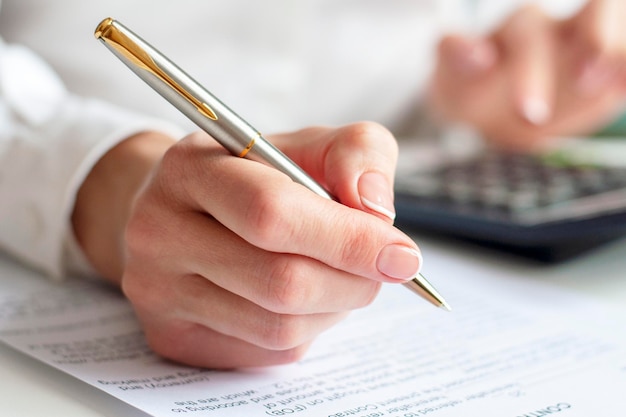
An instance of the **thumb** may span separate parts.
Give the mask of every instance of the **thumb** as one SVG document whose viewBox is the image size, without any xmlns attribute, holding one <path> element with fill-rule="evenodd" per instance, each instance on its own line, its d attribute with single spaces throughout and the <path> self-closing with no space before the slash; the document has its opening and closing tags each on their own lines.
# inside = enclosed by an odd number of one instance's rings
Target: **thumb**
<svg viewBox="0 0 626 417">
<path fill-rule="evenodd" d="M 396 214 L 393 204 L 393 183 L 398 151 L 395 139 L 391 133 L 382 126 L 371 122 L 360 122 L 334 129 L 318 127 L 305 129 L 286 135 L 276 135 L 271 138 L 273 142 L 306 171 L 322 184 L 344 205 L 370 213 L 392 224 Z"/>
</svg>

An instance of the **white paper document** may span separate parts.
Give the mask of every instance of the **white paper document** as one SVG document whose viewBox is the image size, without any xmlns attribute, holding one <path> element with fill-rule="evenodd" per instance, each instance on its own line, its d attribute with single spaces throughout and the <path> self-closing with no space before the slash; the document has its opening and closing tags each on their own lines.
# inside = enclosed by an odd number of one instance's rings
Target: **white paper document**
<svg viewBox="0 0 626 417">
<path fill-rule="evenodd" d="M 436 279 L 438 287 L 455 309 L 450 313 L 432 307 L 401 286 L 385 285 L 375 304 L 353 313 L 347 320 L 320 336 L 302 362 L 285 366 L 224 372 L 181 366 L 156 357 L 147 346 L 129 303 L 116 290 L 100 283 L 72 279 L 57 285 L 6 260 L 0 260 L 0 339 L 17 349 L 66 372 L 153 416 L 239 416 L 416 417 L 420 416 L 577 417 L 626 415 L 626 321 L 624 310 L 613 310 L 597 303 L 527 279 L 495 269 L 478 272 L 451 268 L 450 275 Z"/>
</svg>

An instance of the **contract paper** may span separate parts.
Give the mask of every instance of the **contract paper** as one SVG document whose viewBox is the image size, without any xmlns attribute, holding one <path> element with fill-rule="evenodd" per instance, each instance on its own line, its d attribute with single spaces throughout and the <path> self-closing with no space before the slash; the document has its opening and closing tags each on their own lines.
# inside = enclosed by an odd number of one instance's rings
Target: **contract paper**
<svg viewBox="0 0 626 417">
<path fill-rule="evenodd" d="M 450 313 L 432 307 L 401 286 L 385 285 L 375 304 L 353 313 L 347 320 L 320 336 L 302 362 L 284 366 L 238 370 L 226 372 L 182 366 L 161 359 L 149 350 L 130 305 L 117 290 L 99 282 L 71 279 L 58 285 L 6 260 L 0 262 L 0 339 L 5 343 L 106 392 L 153 416 L 235 416 L 366 417 L 471 416 L 525 417 L 626 416 L 626 310 L 613 309 L 516 274 L 503 268 L 480 269 L 473 264 L 459 265 L 444 257 L 433 261 L 441 265 L 437 285 L 455 309 Z"/>
</svg>

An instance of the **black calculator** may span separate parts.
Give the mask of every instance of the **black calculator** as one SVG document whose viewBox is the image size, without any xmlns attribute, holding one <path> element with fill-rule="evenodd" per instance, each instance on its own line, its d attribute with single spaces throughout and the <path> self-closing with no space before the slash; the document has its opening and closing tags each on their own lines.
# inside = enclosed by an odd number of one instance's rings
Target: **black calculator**
<svg viewBox="0 0 626 417">
<path fill-rule="evenodd" d="M 570 163 L 546 156 L 510 153 L 494 150 L 485 150 L 469 157 L 458 158 L 425 170 L 418 161 L 413 168 L 404 154 L 404 168 L 398 172 L 395 188 L 396 196 L 397 226 L 466 240 L 547 262 L 561 261 L 626 234 L 626 166 L 605 166 L 598 164 Z"/>
</svg>

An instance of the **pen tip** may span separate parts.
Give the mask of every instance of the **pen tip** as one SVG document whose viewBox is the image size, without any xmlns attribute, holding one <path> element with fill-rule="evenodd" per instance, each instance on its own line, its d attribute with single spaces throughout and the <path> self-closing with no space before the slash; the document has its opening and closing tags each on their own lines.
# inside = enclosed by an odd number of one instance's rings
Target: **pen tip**
<svg viewBox="0 0 626 417">
<path fill-rule="evenodd" d="M 411 280 L 404 283 L 405 286 L 412 291 L 425 299 L 435 306 L 443 309 L 447 311 L 451 311 L 453 309 L 451 307 L 430 283 L 426 279 L 422 274 L 418 274 L 415 278 Z"/>
</svg>

